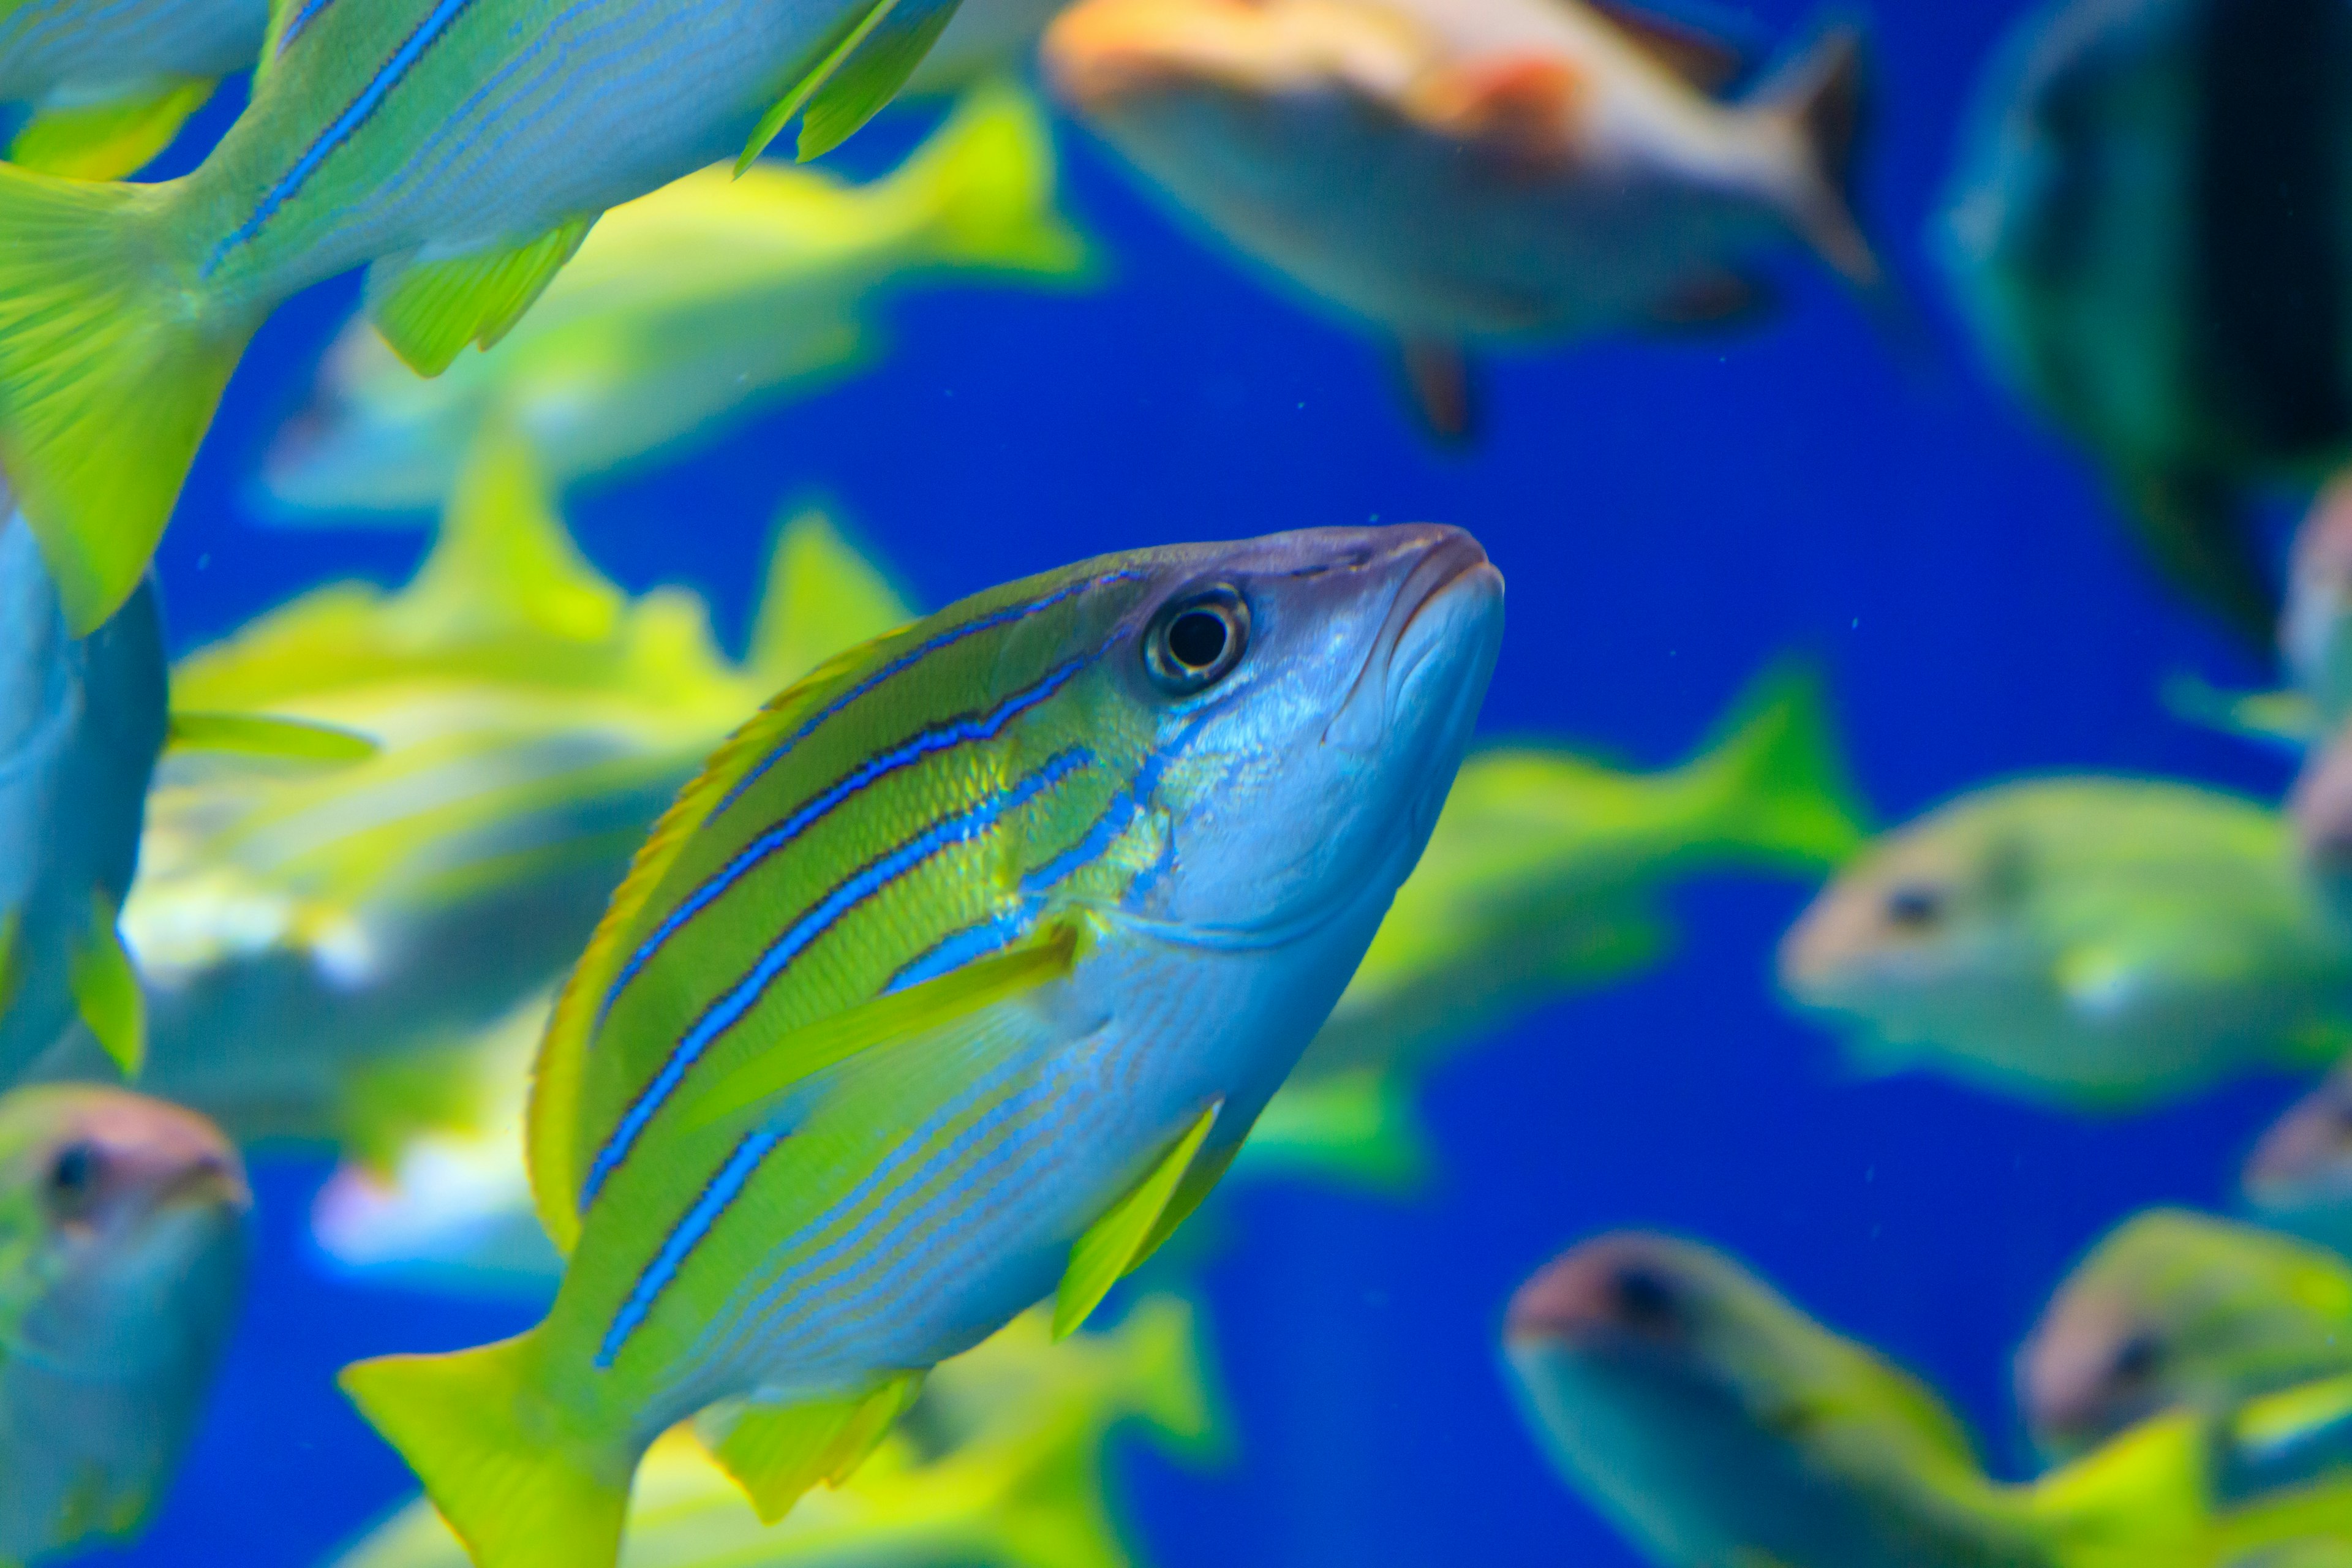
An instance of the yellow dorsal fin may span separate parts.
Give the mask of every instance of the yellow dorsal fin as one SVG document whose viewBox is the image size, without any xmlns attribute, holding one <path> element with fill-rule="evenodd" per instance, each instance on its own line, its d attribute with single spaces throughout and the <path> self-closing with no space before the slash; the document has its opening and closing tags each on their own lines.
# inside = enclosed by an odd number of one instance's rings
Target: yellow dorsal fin
<svg viewBox="0 0 2352 1568">
<path fill-rule="evenodd" d="M 102 103 L 39 109 L 22 127 L 8 148 L 8 161 L 48 174 L 91 181 L 121 179 L 148 163 L 172 143 L 187 120 L 211 98 L 216 84 L 213 79 L 173 78 L 153 83 L 130 96 Z"/>
<path fill-rule="evenodd" d="M 414 370 L 428 378 L 443 373 L 469 342 L 489 349 L 514 326 L 584 240 L 597 216 L 576 217 L 520 244 L 435 260 L 388 258 L 369 268 L 365 298 L 370 317 L 388 344 Z"/>
<path fill-rule="evenodd" d="M 560 994 L 534 1066 L 527 1129 L 527 1161 L 537 1209 L 552 1242 L 568 1255 L 578 1231 L 577 1197 L 583 1174 L 578 1117 L 585 1051 L 605 994 L 625 962 L 635 921 L 694 833 L 726 794 L 785 737 L 849 683 L 862 668 L 866 648 L 851 649 L 779 696 L 722 743 L 657 821 L 609 902 L 605 914 Z"/>
<path fill-rule="evenodd" d="M 68 982 L 82 1022 L 126 1078 L 136 1078 L 143 1064 L 145 1035 L 143 997 L 135 969 L 119 937 L 117 904 L 100 889 L 93 889 L 90 899 L 91 927 L 77 942 L 68 963 Z"/>
<path fill-rule="evenodd" d="M 810 505 L 794 513 L 779 531 L 750 644 L 749 665 L 759 676 L 781 683 L 797 679 L 824 660 L 915 619 L 915 613 L 872 557 L 857 549 L 824 510 Z"/>
<path fill-rule="evenodd" d="M 341 726 L 266 715 L 181 710 L 170 715 L 166 745 L 172 751 L 208 751 L 341 766 L 366 761 L 378 754 L 382 747 L 373 739 Z"/>
<path fill-rule="evenodd" d="M 1092 1225 L 1072 1247 L 1070 1261 L 1057 1292 L 1053 1332 L 1057 1341 L 1078 1329 L 1120 1278 L 1148 1255 L 1164 1233 L 1160 1224 L 1216 1119 L 1222 1099 L 1204 1110 L 1140 1182 Z"/>
<path fill-rule="evenodd" d="M 925 1373 L 911 1371 L 895 1374 L 867 1392 L 832 1400 L 774 1405 L 733 1399 L 710 1407 L 696 1419 L 696 1430 L 718 1463 L 744 1491 L 763 1523 L 778 1523 L 804 1492 L 821 1481 L 840 1484 L 862 1464 L 919 1392 Z"/>
<path fill-rule="evenodd" d="M 603 642 L 613 636 L 627 608 L 626 595 L 580 553 L 556 509 L 553 494 L 529 443 L 510 426 L 493 421 L 478 433 L 456 483 L 433 549 L 392 609 L 404 635 L 426 643 L 510 630 L 539 633 L 572 642 Z"/>
</svg>

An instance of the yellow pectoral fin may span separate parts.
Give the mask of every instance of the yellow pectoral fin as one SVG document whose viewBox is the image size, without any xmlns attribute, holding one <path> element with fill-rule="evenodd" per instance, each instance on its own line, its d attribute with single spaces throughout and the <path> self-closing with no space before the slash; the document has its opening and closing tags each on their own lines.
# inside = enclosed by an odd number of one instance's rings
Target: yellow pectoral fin
<svg viewBox="0 0 2352 1568">
<path fill-rule="evenodd" d="M 715 1459 L 742 1489 L 764 1524 L 781 1521 L 802 1495 L 821 1480 L 836 1484 L 846 1479 L 871 1453 L 919 1392 L 925 1373 L 912 1370 L 892 1376 L 872 1390 L 843 1398 L 793 1405 L 768 1405 L 742 1400 L 728 1400 L 703 1412 L 695 1421 L 696 1431 Z"/>
<path fill-rule="evenodd" d="M 704 1128 L 758 1107 L 817 1073 L 877 1046 L 925 1035 L 1068 973 L 1077 947 L 1076 928 L 1060 926 L 1045 940 L 983 959 L 901 992 L 888 993 L 861 1005 L 806 1026 L 733 1071 L 683 1093 L 675 1113 L 687 1131 Z"/>
<path fill-rule="evenodd" d="M 211 98 L 216 83 L 210 79 L 177 79 L 158 85 L 137 97 L 99 104 L 40 109 L 17 132 L 8 150 L 8 160 L 26 168 L 62 177 L 95 181 L 119 180 L 146 164 L 170 145 L 186 121 Z"/>
<path fill-rule="evenodd" d="M 266 715 L 181 710 L 171 714 L 166 744 L 173 751 L 212 751 L 337 766 L 365 762 L 378 754 L 382 747 L 374 739 L 341 726 Z"/>
<path fill-rule="evenodd" d="M 1121 1277 L 1148 1256 L 1176 1221 L 1162 1225 L 1223 1104 L 1222 1099 L 1202 1112 L 1186 1132 L 1164 1153 L 1150 1173 L 1092 1225 L 1073 1246 L 1070 1261 L 1057 1291 L 1053 1332 L 1055 1340 L 1066 1338 L 1081 1325 Z M 1232 1158 L 1230 1152 L 1221 1152 L 1225 1162 Z"/>
<path fill-rule="evenodd" d="M 366 294 L 369 315 L 387 342 L 412 369 L 427 377 L 441 374 L 470 341 L 488 349 L 514 326 L 582 244 L 596 218 L 593 216 L 572 220 L 522 245 L 430 261 L 386 259 L 368 269 Z"/>
<path fill-rule="evenodd" d="M 135 1078 L 143 1065 L 145 1029 L 143 997 L 134 968 L 120 940 L 115 903 L 101 891 L 94 889 L 91 898 L 92 927 L 69 957 L 67 978 L 82 1022 L 127 1078 Z"/>
<path fill-rule="evenodd" d="M 735 166 L 740 176 L 795 116 L 806 110 L 795 154 L 803 161 L 820 155 L 849 136 L 896 93 L 954 14 L 957 0 L 879 0 L 845 27 L 759 122 Z"/>
</svg>

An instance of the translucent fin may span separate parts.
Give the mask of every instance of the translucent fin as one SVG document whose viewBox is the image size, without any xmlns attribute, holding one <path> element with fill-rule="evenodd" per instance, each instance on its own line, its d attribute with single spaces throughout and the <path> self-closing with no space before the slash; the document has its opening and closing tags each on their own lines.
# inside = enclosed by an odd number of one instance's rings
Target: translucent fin
<svg viewBox="0 0 2352 1568">
<path fill-rule="evenodd" d="M 872 558 L 857 550 L 824 511 L 810 506 L 784 522 L 771 557 L 767 581 L 750 642 L 750 665 L 760 676 L 780 684 L 796 679 L 826 659 L 915 619 L 915 612 Z"/>
<path fill-rule="evenodd" d="M 435 546 L 399 600 L 404 628 L 423 641 L 452 640 L 512 630 L 585 644 L 613 637 L 627 612 L 627 596 L 582 555 L 558 512 L 554 493 L 528 440 L 502 421 L 489 420 L 478 429 L 453 489 Z"/>
<path fill-rule="evenodd" d="M 732 1072 L 680 1092 L 675 1114 L 683 1129 L 691 1131 L 751 1110 L 815 1074 L 883 1043 L 921 1036 L 1069 973 L 1076 948 L 1076 928 L 1061 927 L 1043 940 L 982 959 L 920 984 L 886 994 L 801 1028 Z"/>
<path fill-rule="evenodd" d="M 898 0 L 885 8 L 877 23 L 832 72 L 808 103 L 795 152 L 803 162 L 821 155 L 848 138 L 896 95 L 956 12 L 958 0 Z"/>
<path fill-rule="evenodd" d="M 1090 1226 L 1073 1246 L 1069 1265 L 1057 1290 L 1053 1331 L 1055 1340 L 1066 1337 L 1079 1327 L 1122 1276 L 1150 1253 L 1160 1235 L 1160 1224 L 1211 1130 L 1223 1100 L 1207 1108 L 1160 1159 L 1151 1172 Z"/>
<path fill-rule="evenodd" d="M 734 166 L 740 176 L 795 116 L 808 110 L 795 151 L 803 161 L 836 146 L 894 95 L 955 11 L 956 0 L 881 0 L 850 22 L 758 124 Z"/>
<path fill-rule="evenodd" d="M 624 1438 L 608 1445 L 583 1444 L 529 1384 L 531 1335 L 444 1355 L 384 1357 L 347 1366 L 338 1381 L 345 1393 L 417 1473 L 432 1500 L 481 1568 L 612 1568 L 618 1557 L 629 1480 L 637 1455 Z"/>
<path fill-rule="evenodd" d="M 1129 1383 L 1128 1394 L 1134 1413 L 1180 1454 L 1192 1460 L 1207 1461 L 1223 1450 L 1220 1402 L 1214 1391 L 1199 1312 L 1191 1302 L 1173 1295 L 1154 1295 L 1138 1302 L 1110 1335 Z"/>
<path fill-rule="evenodd" d="M 523 245 L 436 260 L 391 259 L 377 262 L 367 273 L 367 304 L 370 316 L 388 343 L 410 367 L 426 377 L 440 374 L 469 342 L 490 348 L 516 323 L 579 247 L 594 222 L 594 216 L 572 220 Z"/>
<path fill-rule="evenodd" d="M 9 148 L 7 160 L 26 168 L 67 178 L 91 181 L 117 180 L 142 167 L 167 148 L 188 119 L 210 99 L 216 85 L 212 79 L 175 79 L 151 87 L 140 96 L 105 103 L 39 109 L 18 131 Z"/>
<path fill-rule="evenodd" d="M 121 941 L 116 904 L 100 890 L 94 889 L 90 900 L 91 927 L 69 955 L 67 978 L 81 1021 L 126 1078 L 136 1078 L 144 1063 L 145 1030 L 143 997 L 133 964 Z"/>
<path fill-rule="evenodd" d="M 991 82 L 969 91 L 945 122 L 884 183 L 884 190 L 932 216 L 926 235 L 936 255 L 957 265 L 1065 277 L 1082 277 L 1089 266 L 1089 245 L 1056 208 L 1056 157 L 1050 121 L 1033 95 L 1006 82 Z"/>
<path fill-rule="evenodd" d="M 378 754 L 382 747 L 374 739 L 341 726 L 273 716 L 182 710 L 170 715 L 166 744 L 172 751 L 214 751 L 331 765 L 346 765 L 366 761 Z"/>
<path fill-rule="evenodd" d="M 894 1375 L 868 1393 L 836 1400 L 775 1405 L 743 1400 L 728 1400 L 703 1412 L 695 1421 L 695 1429 L 721 1468 L 742 1488 L 762 1522 L 772 1525 L 782 1520 L 801 1496 L 819 1482 L 841 1483 L 862 1464 L 919 1394 L 925 1373 L 911 1371 Z"/>
<path fill-rule="evenodd" d="M 0 163 L 0 468 L 37 538 L 74 636 L 88 636 L 125 601 L 142 578 L 221 395 L 257 320 L 248 312 L 221 321 L 192 282 L 158 266 L 142 226 L 161 217 L 159 187 L 64 181 Z"/>
<path fill-rule="evenodd" d="M 1817 675 L 1802 661 L 1782 660 L 1769 668 L 1738 700 L 1719 736 L 1684 773 L 1717 801 L 1717 831 L 1725 841 L 1768 859 L 1808 869 L 1838 864 L 1858 848 L 1864 837 L 1863 814 L 1838 747 Z"/>
<path fill-rule="evenodd" d="M 1310 1079 L 1293 1078 L 1268 1103 L 1243 1148 L 1241 1160 L 1253 1170 L 1321 1179 L 1390 1195 L 1403 1195 L 1424 1184 L 1433 1162 L 1427 1137 L 1407 1089 L 1391 1072 L 1373 1067 Z"/>
</svg>

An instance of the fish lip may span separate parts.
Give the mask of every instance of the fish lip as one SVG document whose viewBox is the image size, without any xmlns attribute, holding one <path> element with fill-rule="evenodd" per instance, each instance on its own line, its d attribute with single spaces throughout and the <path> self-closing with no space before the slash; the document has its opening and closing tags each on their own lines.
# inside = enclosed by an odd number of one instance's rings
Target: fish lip
<svg viewBox="0 0 2352 1568">
<path fill-rule="evenodd" d="M 1393 697 L 1439 646 L 1439 637 L 1420 638 L 1403 660 L 1396 657 L 1424 613 L 1453 594 L 1473 587 L 1500 597 L 1504 581 L 1475 538 L 1459 528 L 1437 524 L 1421 545 L 1422 556 L 1405 575 L 1352 683 L 1349 695 L 1323 731 L 1322 743 L 1353 751 L 1375 751 L 1386 738 Z"/>
</svg>

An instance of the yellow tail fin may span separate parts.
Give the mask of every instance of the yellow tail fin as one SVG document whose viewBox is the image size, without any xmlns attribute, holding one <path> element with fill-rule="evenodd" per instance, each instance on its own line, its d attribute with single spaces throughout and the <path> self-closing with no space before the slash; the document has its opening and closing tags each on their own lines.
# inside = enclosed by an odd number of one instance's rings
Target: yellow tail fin
<svg viewBox="0 0 2352 1568">
<path fill-rule="evenodd" d="M 166 186 L 92 184 L 59 179 L 0 163 L 0 467 L 39 542 L 74 635 L 88 635 L 129 596 L 144 572 L 222 393 L 257 321 L 248 311 L 220 321 L 206 315 L 190 281 L 173 276 L 155 255 Z"/>
<path fill-rule="evenodd" d="M 484 1347 L 442 1355 L 385 1357 L 352 1364 L 339 1379 L 345 1393 L 416 1472 L 430 1497 L 481 1568 L 611 1568 L 617 1563 L 628 1490 L 640 1447 L 624 1438 L 598 1445 L 583 1439 L 532 1386 L 533 1336 L 528 1334 Z"/>
</svg>

